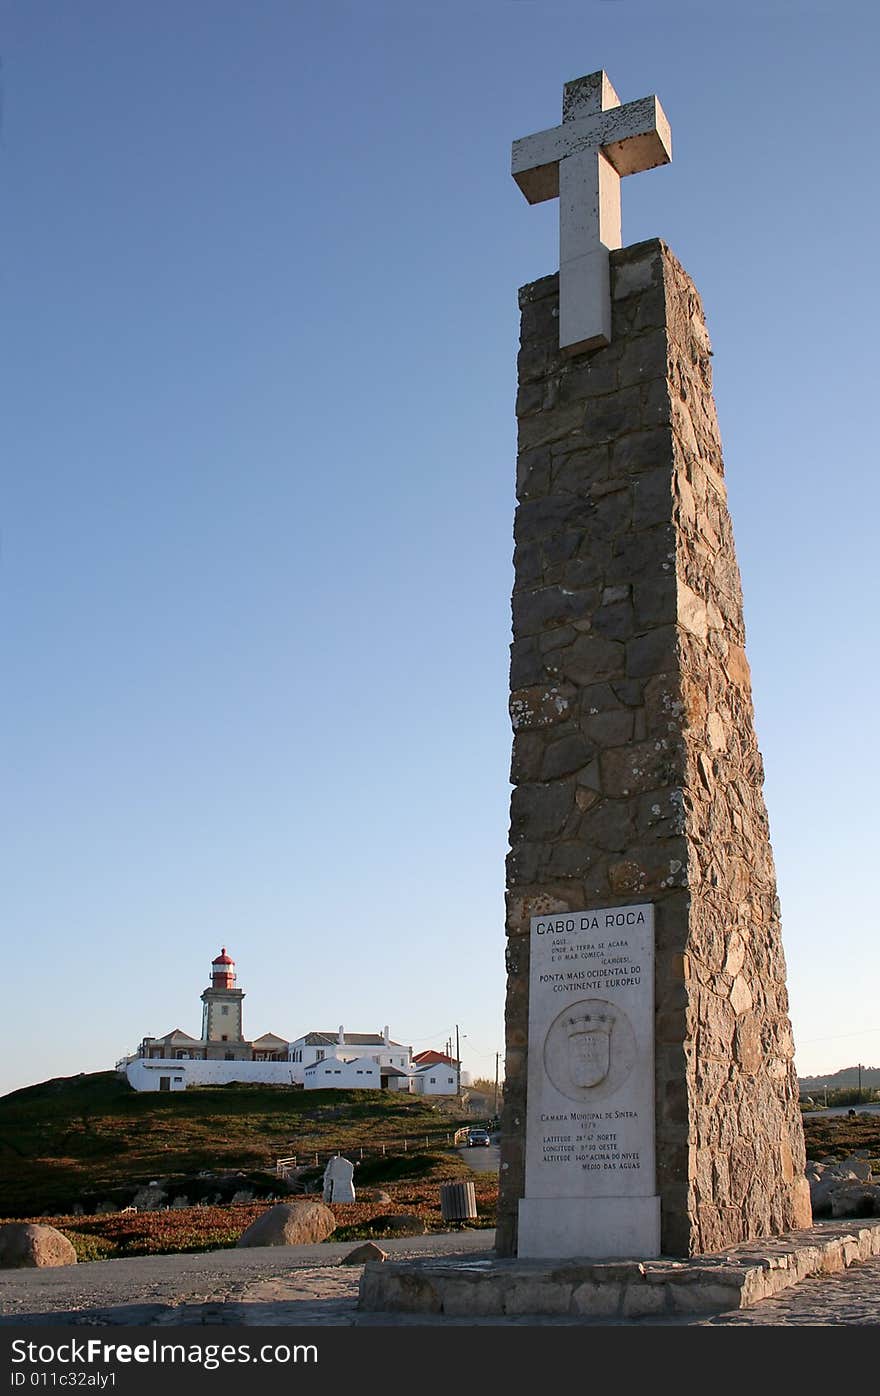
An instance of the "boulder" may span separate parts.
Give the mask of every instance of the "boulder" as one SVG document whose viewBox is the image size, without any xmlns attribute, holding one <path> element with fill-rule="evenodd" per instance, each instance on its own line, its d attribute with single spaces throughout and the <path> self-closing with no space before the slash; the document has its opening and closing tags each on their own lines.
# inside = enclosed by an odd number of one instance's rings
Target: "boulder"
<svg viewBox="0 0 880 1396">
<path fill-rule="evenodd" d="M 828 1170 L 818 1177 L 808 1176 L 811 1205 L 814 1217 L 831 1214 L 832 1198 L 833 1194 L 846 1180 L 836 1173 Z"/>
<path fill-rule="evenodd" d="M 861 1181 L 870 1181 L 872 1175 L 870 1162 L 863 1154 L 859 1153 L 850 1156 L 843 1161 L 841 1167 L 849 1172 Z"/>
<path fill-rule="evenodd" d="M 49 1267 L 75 1264 L 77 1257 L 72 1243 L 56 1228 L 47 1225 L 12 1222 L 0 1225 L 0 1268 Z"/>
<path fill-rule="evenodd" d="M 428 1230 L 423 1218 L 413 1214 L 383 1214 L 364 1223 L 365 1229 L 384 1232 L 388 1231 L 404 1235 L 414 1235 L 423 1234 Z"/>
<path fill-rule="evenodd" d="M 362 1202 L 370 1202 L 385 1205 L 393 1203 L 392 1197 L 385 1191 L 379 1188 L 371 1188 L 365 1189 L 361 1188 L 359 1192 L 359 1197 Z"/>
<path fill-rule="evenodd" d="M 320 1201 L 303 1199 L 289 1203 L 281 1203 L 269 1208 L 246 1229 L 236 1243 L 238 1247 L 249 1247 L 314 1244 L 323 1241 L 335 1230 L 336 1220 L 333 1212 Z"/>
<path fill-rule="evenodd" d="M 139 1188 L 136 1192 L 132 1200 L 133 1205 L 140 1211 L 158 1210 L 168 1205 L 168 1195 L 164 1188 L 155 1183 L 150 1183 L 149 1185 Z"/>
<path fill-rule="evenodd" d="M 833 1191 L 831 1197 L 831 1214 L 833 1218 L 852 1217 L 867 1217 L 880 1215 L 880 1184 L 873 1184 L 860 1181 L 840 1183 Z"/>
<path fill-rule="evenodd" d="M 383 1262 L 388 1259 L 388 1253 L 383 1250 L 374 1242 L 366 1242 L 353 1250 L 341 1260 L 340 1264 L 345 1265 L 363 1264 L 369 1261 Z"/>
</svg>

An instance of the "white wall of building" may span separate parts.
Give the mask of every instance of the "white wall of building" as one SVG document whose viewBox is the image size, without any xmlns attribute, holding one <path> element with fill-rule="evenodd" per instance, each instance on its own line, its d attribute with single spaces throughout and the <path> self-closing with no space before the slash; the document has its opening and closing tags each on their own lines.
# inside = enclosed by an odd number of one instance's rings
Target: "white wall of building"
<svg viewBox="0 0 880 1396">
<path fill-rule="evenodd" d="M 305 1084 L 305 1069 L 316 1061 L 328 1059 L 332 1056 L 348 1061 L 354 1060 L 359 1054 L 383 1066 L 393 1066 L 409 1074 L 412 1064 L 412 1047 L 392 1043 L 386 1036 L 386 1042 L 373 1045 L 363 1045 L 334 1042 L 321 1045 L 307 1044 L 304 1036 L 290 1042 L 288 1048 L 288 1059 L 294 1074 L 294 1081 Z"/>
<path fill-rule="evenodd" d="M 412 1078 L 412 1090 L 416 1093 L 427 1095 L 455 1095 L 457 1089 L 455 1068 L 442 1063 L 424 1068 L 413 1073 Z"/>
<path fill-rule="evenodd" d="M 317 1061 L 333 1055 L 336 1049 L 330 1046 L 320 1048 L 306 1044 L 300 1039 L 289 1044 L 288 1051 L 288 1065 L 293 1073 L 294 1079 L 298 1084 L 304 1084 L 304 1074 L 306 1067 Z"/>
<path fill-rule="evenodd" d="M 288 1085 L 294 1084 L 291 1064 L 286 1062 L 165 1060 L 135 1058 L 127 1063 L 125 1075 L 136 1091 L 159 1091 L 161 1077 L 170 1077 L 169 1090 L 183 1090 L 188 1086 L 225 1084 L 230 1083 Z"/>
<path fill-rule="evenodd" d="M 304 1085 L 306 1089 L 350 1089 L 354 1088 L 373 1089 L 381 1089 L 381 1078 L 379 1064 L 369 1057 L 363 1057 L 348 1061 L 336 1056 L 330 1056 L 319 1062 L 304 1074 Z"/>
</svg>

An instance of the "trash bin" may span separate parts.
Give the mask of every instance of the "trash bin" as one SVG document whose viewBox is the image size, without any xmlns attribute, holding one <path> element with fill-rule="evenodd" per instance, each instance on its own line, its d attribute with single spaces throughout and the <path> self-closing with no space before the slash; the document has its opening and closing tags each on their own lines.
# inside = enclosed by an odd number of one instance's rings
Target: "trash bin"
<svg viewBox="0 0 880 1396">
<path fill-rule="evenodd" d="M 441 1185 L 440 1190 L 441 1213 L 444 1220 L 473 1220 L 477 1218 L 477 1213 L 474 1184 L 471 1180 Z"/>
</svg>

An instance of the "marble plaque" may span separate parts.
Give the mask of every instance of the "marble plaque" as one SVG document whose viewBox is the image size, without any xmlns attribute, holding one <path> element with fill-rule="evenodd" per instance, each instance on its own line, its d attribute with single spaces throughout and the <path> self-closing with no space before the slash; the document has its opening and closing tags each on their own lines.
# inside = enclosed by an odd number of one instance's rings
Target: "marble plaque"
<svg viewBox="0 0 880 1396">
<path fill-rule="evenodd" d="M 654 1129 L 654 941 L 653 906 L 642 904 L 531 918 L 531 944 L 525 1196 L 520 1205 L 519 1254 L 539 1257 L 653 1255 L 659 1254 L 659 1200 L 656 1195 Z"/>
</svg>

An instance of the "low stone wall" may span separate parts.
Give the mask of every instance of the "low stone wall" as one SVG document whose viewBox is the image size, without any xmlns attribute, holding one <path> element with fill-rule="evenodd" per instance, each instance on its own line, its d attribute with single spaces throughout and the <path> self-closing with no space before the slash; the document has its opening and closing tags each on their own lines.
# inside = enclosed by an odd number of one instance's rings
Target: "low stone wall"
<svg viewBox="0 0 880 1396">
<path fill-rule="evenodd" d="M 367 1263 L 362 1277 L 358 1305 L 360 1310 L 476 1318 L 483 1316 L 563 1316 L 605 1320 L 627 1320 L 718 1313 L 754 1306 L 810 1276 L 838 1274 L 854 1263 L 880 1254 L 880 1225 L 880 1221 L 813 1228 L 762 1242 L 733 1246 L 721 1257 L 703 1256 L 690 1261 L 551 1262 L 506 1260 L 484 1263 L 425 1261 L 402 1263 Z"/>
<path fill-rule="evenodd" d="M 228 1083 L 286 1085 L 294 1085 L 294 1068 L 290 1062 L 217 1061 L 141 1059 L 136 1059 L 127 1064 L 126 1077 L 136 1091 L 159 1091 L 160 1076 L 171 1077 L 170 1089 L 177 1090 L 200 1085 L 220 1085 Z M 174 1077 L 183 1077 L 183 1082 L 175 1082 Z"/>
</svg>

